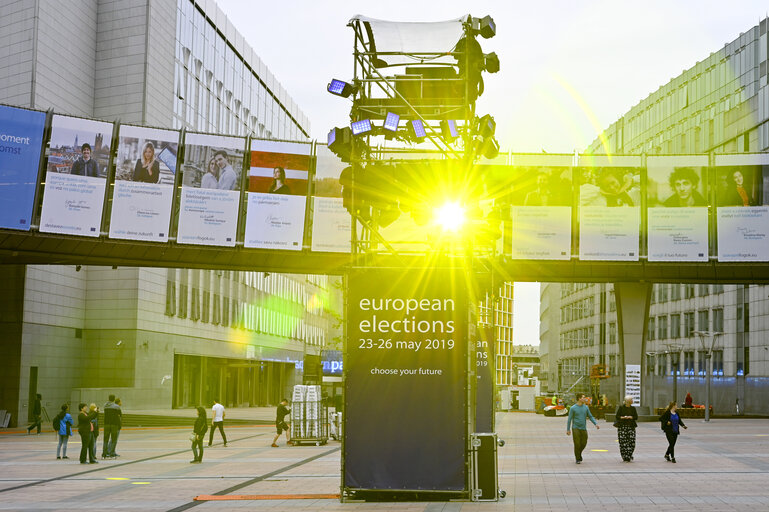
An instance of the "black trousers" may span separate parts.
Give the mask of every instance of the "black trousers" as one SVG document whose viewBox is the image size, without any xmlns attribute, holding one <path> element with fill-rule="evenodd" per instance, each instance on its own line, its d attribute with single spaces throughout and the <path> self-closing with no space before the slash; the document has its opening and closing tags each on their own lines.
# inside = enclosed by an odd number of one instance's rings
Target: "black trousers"
<svg viewBox="0 0 769 512">
<path fill-rule="evenodd" d="M 195 441 L 192 442 L 192 449 L 194 457 L 194 460 L 202 461 L 204 449 L 203 448 L 203 443 L 204 435 L 198 435 Z"/>
<path fill-rule="evenodd" d="M 227 439 L 223 427 L 223 421 L 218 422 L 213 422 L 212 427 L 210 431 L 209 442 L 208 444 L 210 447 L 213 441 L 214 433 L 215 429 L 218 427 L 222 437 L 225 445 L 227 444 Z"/>
<path fill-rule="evenodd" d="M 671 431 L 666 431 L 666 435 L 669 445 L 665 454 L 668 455 L 672 458 L 675 458 L 674 450 L 677 438 L 679 434 Z"/>
<path fill-rule="evenodd" d="M 41 432 L 41 415 L 35 415 L 32 424 L 27 427 L 28 432 L 31 432 L 36 426 L 37 430 L 37 433 L 40 434 Z"/>
<path fill-rule="evenodd" d="M 81 441 L 81 448 L 80 455 L 79 459 L 81 463 L 87 462 L 88 457 L 91 446 L 92 438 L 92 434 L 89 430 L 87 433 L 79 432 L 80 437 Z M 91 461 L 95 460 L 94 458 L 90 458 Z"/>
</svg>

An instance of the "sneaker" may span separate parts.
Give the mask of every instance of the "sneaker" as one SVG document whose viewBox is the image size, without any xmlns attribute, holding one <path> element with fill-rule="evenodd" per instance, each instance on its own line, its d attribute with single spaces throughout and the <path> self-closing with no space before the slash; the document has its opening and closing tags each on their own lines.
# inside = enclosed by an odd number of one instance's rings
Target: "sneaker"
<svg viewBox="0 0 769 512">
<path fill-rule="evenodd" d="M 670 462 L 675 463 L 676 463 L 676 462 L 675 458 L 671 458 L 670 461 Z"/>
<path fill-rule="evenodd" d="M 577 460 L 576 463 L 577 464 L 581 464 L 582 461 L 581 460 Z"/>
<path fill-rule="evenodd" d="M 196 459 L 189 462 L 192 464 L 197 464 L 202 462 L 203 461 L 199 460 Z"/>
<path fill-rule="evenodd" d="M 671 461 L 671 459 L 669 455 L 667 454 L 664 456 L 665 460 L 670 461 Z"/>
<path fill-rule="evenodd" d="M 272 446 L 270 447 L 278 447 L 280 446 L 274 443 L 270 445 Z"/>
<path fill-rule="evenodd" d="M 63 457 L 62 455 L 62 459 L 68 459 L 68 456 L 64 455 Z"/>
<path fill-rule="evenodd" d="M 289 445 L 293 445 L 295 444 L 294 441 L 288 441 L 287 444 Z"/>
<path fill-rule="evenodd" d="M 94 460 L 92 461 L 90 461 L 89 464 L 98 464 L 98 461 Z"/>
<path fill-rule="evenodd" d="M 57 456 L 56 459 L 59 460 L 62 458 L 59 456 Z"/>
<path fill-rule="evenodd" d="M 226 447 L 228 446 L 227 443 L 224 443 L 223 446 Z"/>
</svg>

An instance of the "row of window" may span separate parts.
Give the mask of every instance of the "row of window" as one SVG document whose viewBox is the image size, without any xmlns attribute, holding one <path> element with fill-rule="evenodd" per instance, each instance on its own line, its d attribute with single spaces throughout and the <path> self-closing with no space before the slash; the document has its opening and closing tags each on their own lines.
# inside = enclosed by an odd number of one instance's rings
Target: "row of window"
<svg viewBox="0 0 769 512">
<path fill-rule="evenodd" d="M 722 284 L 711 285 L 705 284 L 701 284 L 697 285 L 693 284 L 671 284 L 659 283 L 652 286 L 651 303 L 662 303 L 684 299 L 690 299 L 696 297 L 704 297 L 713 294 L 718 294 L 723 293 L 724 289 Z"/>
<path fill-rule="evenodd" d="M 594 346 L 594 326 L 591 325 L 586 327 L 565 331 L 560 333 L 560 350 L 566 350 L 585 347 Z"/>
<path fill-rule="evenodd" d="M 592 295 L 585 298 L 565 305 L 560 308 L 560 322 L 563 323 L 574 321 L 584 318 L 588 318 L 594 315 L 594 296 Z"/>
<path fill-rule="evenodd" d="M 723 308 L 715 308 L 711 310 L 704 309 L 696 312 L 696 324 L 695 321 L 695 311 L 683 312 L 683 333 L 681 329 L 682 325 L 682 314 L 678 313 L 667 315 L 661 315 L 654 317 L 650 316 L 647 325 L 647 340 L 689 338 L 695 336 L 695 331 L 724 332 L 724 313 Z"/>
<path fill-rule="evenodd" d="M 647 360 L 646 371 L 647 375 L 681 375 L 692 376 L 696 375 L 703 376 L 707 374 L 707 359 L 705 351 L 697 351 L 691 350 L 682 352 L 677 366 L 673 364 L 673 355 L 665 353 L 647 355 Z M 714 350 L 711 357 L 712 371 L 712 375 L 724 375 L 724 357 L 723 350 Z"/>
</svg>

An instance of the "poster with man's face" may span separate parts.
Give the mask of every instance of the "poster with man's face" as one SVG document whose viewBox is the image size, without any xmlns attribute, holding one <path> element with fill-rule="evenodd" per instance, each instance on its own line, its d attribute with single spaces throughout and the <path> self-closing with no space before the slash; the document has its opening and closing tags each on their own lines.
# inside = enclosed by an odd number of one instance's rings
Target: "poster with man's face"
<svg viewBox="0 0 769 512">
<path fill-rule="evenodd" d="M 109 172 L 110 150 L 113 128 L 112 123 L 59 115 L 53 115 L 49 154 L 40 226 L 40 232 L 68 234 L 96 237 L 100 236 L 101 222 L 107 178 Z"/>
<path fill-rule="evenodd" d="M 186 133 L 185 150 L 177 241 L 186 244 L 226 246 L 234 246 L 236 241 L 237 225 L 242 178 L 242 172 L 247 155 L 245 138 L 195 133 Z"/>
</svg>

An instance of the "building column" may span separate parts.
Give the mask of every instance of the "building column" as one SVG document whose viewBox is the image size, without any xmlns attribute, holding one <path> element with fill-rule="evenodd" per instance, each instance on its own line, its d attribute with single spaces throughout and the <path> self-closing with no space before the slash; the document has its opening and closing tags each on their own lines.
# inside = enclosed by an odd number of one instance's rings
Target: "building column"
<svg viewBox="0 0 769 512">
<path fill-rule="evenodd" d="M 624 394 L 625 376 L 625 365 L 630 364 L 641 365 L 641 387 L 642 391 L 645 379 L 643 366 L 646 338 L 646 328 L 648 321 L 652 287 L 652 283 L 614 283 L 614 289 L 617 314 L 618 340 L 620 352 L 619 363 L 621 367 L 619 373 L 621 377 L 621 393 Z"/>
</svg>

